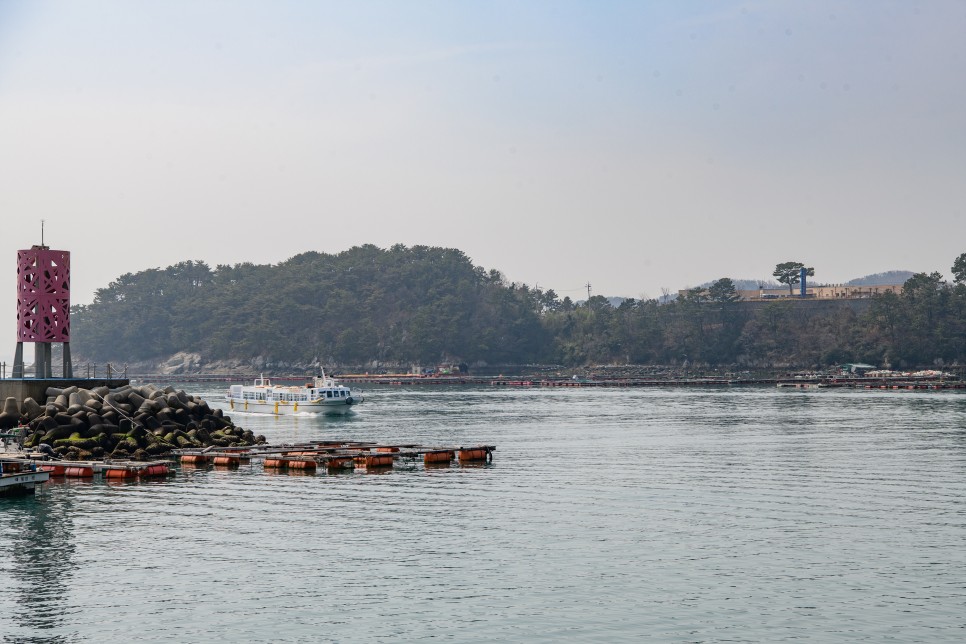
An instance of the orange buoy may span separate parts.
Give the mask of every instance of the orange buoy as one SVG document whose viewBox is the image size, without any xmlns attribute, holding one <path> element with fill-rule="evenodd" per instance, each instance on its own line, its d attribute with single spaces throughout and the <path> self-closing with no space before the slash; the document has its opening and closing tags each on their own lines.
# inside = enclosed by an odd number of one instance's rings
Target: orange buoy
<svg viewBox="0 0 966 644">
<path fill-rule="evenodd" d="M 288 467 L 288 461 L 284 459 L 276 458 L 266 458 L 263 464 L 265 468 L 272 469 L 282 469 Z"/>
<path fill-rule="evenodd" d="M 39 470 L 47 472 L 53 476 L 61 476 L 65 475 L 66 471 L 66 466 L 60 465 L 39 465 L 38 468 Z"/>
<path fill-rule="evenodd" d="M 394 453 L 399 452 L 399 447 L 379 447 L 375 449 L 375 452 L 380 453 Z"/>
<path fill-rule="evenodd" d="M 105 478 L 131 478 L 135 477 L 137 473 L 136 470 L 124 468 L 110 468 L 104 471 Z"/>
<path fill-rule="evenodd" d="M 345 469 L 354 467 L 354 459 L 351 457 L 342 457 L 338 458 L 331 458 L 326 461 L 327 468 L 331 470 L 336 469 Z"/>
<path fill-rule="evenodd" d="M 215 456 L 213 460 L 214 465 L 219 466 L 235 467 L 239 466 L 240 462 L 239 457 L 235 456 L 229 456 L 221 455 L 219 456 Z"/>
<path fill-rule="evenodd" d="M 463 449 L 459 450 L 459 461 L 473 461 L 486 460 L 486 455 L 487 453 L 485 449 L 478 448 L 476 449 Z"/>
<path fill-rule="evenodd" d="M 315 470 L 317 466 L 316 462 L 312 460 L 293 460 L 289 461 L 289 467 L 294 469 L 309 470 Z"/>
<path fill-rule="evenodd" d="M 392 467 L 394 460 L 392 455 L 374 455 L 364 457 L 364 465 L 367 469 L 371 468 L 386 467 Z"/>
<path fill-rule="evenodd" d="M 200 454 L 185 454 L 180 457 L 180 461 L 183 463 L 192 464 L 205 464 L 207 461 L 207 456 Z"/>
<path fill-rule="evenodd" d="M 169 469 L 167 465 L 163 464 L 155 464 L 143 469 L 138 474 L 143 477 L 150 476 L 164 476 L 169 473 Z"/>
<path fill-rule="evenodd" d="M 452 461 L 455 455 L 453 451 L 436 451 L 432 452 L 428 452 L 424 454 L 424 464 L 445 463 Z"/>
<path fill-rule="evenodd" d="M 67 477 L 86 478 L 93 477 L 94 472 L 92 467 L 66 467 L 64 474 Z"/>
</svg>

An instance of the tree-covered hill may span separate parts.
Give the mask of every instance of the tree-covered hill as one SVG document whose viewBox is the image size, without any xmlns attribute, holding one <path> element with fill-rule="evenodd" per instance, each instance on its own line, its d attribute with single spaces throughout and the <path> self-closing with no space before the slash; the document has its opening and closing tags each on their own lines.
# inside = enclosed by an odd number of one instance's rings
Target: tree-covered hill
<svg viewBox="0 0 966 644">
<path fill-rule="evenodd" d="M 100 361 L 143 361 L 165 357 L 180 351 L 197 352 L 209 360 L 249 361 L 258 358 L 272 362 L 301 363 L 316 361 L 359 364 L 374 360 L 405 363 L 411 361 L 431 363 L 443 360 L 502 362 L 537 359 L 545 354 L 549 340 L 539 318 L 540 306 L 530 291 L 508 285 L 499 273 L 474 266 L 460 250 L 396 245 L 386 251 L 367 244 L 333 255 L 310 251 L 276 265 L 220 265 L 213 269 L 202 261 L 187 261 L 169 267 L 126 274 L 97 292 L 93 304 L 72 310 L 72 346 L 77 355 Z"/>
<path fill-rule="evenodd" d="M 161 361 L 178 352 L 198 353 L 205 363 L 300 365 L 436 364 L 443 361 L 476 364 L 669 364 L 819 367 L 842 362 L 860 362 L 897 367 L 966 364 L 966 253 L 955 260 L 952 284 L 937 273 L 912 275 L 901 294 L 887 294 L 863 302 L 790 300 L 740 303 L 733 280 L 726 277 L 669 301 L 623 299 L 617 307 L 600 295 L 577 304 L 556 294 L 506 282 L 500 272 L 475 266 L 460 250 L 422 246 L 381 248 L 368 245 L 333 254 L 307 252 L 276 265 L 241 264 L 212 268 L 195 260 L 123 276 L 97 292 L 93 303 L 72 310 L 72 349 L 81 360 L 121 363 Z"/>
</svg>

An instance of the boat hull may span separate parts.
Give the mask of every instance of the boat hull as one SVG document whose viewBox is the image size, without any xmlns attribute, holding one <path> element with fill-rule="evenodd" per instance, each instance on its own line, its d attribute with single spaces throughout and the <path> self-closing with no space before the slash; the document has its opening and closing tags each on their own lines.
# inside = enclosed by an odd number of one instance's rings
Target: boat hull
<svg viewBox="0 0 966 644">
<path fill-rule="evenodd" d="M 317 414 L 336 415 L 344 415 L 353 413 L 356 402 L 349 404 L 342 400 L 328 402 L 322 401 L 321 403 L 280 401 L 248 400 L 236 400 L 227 396 L 226 401 L 231 412 L 254 413 L 276 415 Z"/>
<path fill-rule="evenodd" d="M 34 493 L 36 485 L 41 484 L 49 480 L 49 473 L 41 471 L 31 471 L 0 475 L 0 496 L 10 496 Z"/>
</svg>

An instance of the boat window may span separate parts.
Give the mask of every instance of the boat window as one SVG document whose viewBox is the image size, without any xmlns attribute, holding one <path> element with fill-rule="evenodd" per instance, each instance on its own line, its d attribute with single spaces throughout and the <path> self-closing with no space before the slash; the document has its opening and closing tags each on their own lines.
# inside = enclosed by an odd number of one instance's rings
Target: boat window
<svg viewBox="0 0 966 644">
<path fill-rule="evenodd" d="M 332 391 L 327 391 L 326 393 L 326 397 L 328 398 L 332 398 Z"/>
</svg>

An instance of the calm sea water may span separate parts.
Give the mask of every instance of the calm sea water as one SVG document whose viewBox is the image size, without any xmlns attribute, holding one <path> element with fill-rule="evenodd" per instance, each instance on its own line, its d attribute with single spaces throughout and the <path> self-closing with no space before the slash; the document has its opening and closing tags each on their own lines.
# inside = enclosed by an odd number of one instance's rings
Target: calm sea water
<svg viewBox="0 0 966 644">
<path fill-rule="evenodd" d="M 6 641 L 336 641 L 409 639 L 551 641 L 959 641 L 966 638 L 966 396 L 958 392 L 735 389 L 603 389 L 373 388 L 352 418 L 278 418 L 233 414 L 235 422 L 276 442 L 334 438 L 443 444 L 488 442 L 497 445 L 492 465 L 425 470 L 422 465 L 380 474 L 274 474 L 255 465 L 235 471 L 184 468 L 165 482 L 52 482 L 40 498 L 0 499 L 0 635 Z M 177 385 L 219 403 L 220 387 Z"/>
</svg>

